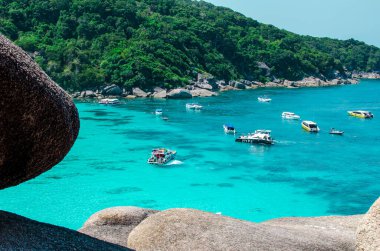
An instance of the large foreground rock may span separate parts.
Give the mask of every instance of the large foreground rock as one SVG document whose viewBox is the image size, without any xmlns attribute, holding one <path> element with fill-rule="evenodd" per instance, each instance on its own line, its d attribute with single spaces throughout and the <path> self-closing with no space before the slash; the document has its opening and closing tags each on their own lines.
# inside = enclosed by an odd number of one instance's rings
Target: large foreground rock
<svg viewBox="0 0 380 251">
<path fill-rule="evenodd" d="M 31 220 L 27 218 L 3 211 L 0 211 L 0 250 L 95 250 L 124 251 L 129 249 L 122 247 L 93 238 L 75 231 L 60 227 Z"/>
<path fill-rule="evenodd" d="M 376 251 L 380 250 L 380 197 L 372 206 L 364 217 L 362 221 L 357 230 L 356 241 L 356 251 Z"/>
<path fill-rule="evenodd" d="M 192 98 L 192 97 L 191 93 L 187 90 L 183 89 L 173 89 L 175 90 L 171 90 L 168 94 L 167 92 L 167 98 L 172 99 L 188 99 Z"/>
<path fill-rule="evenodd" d="M 113 243 L 124 246 L 127 246 L 127 242 L 129 234 L 138 224 L 150 215 L 151 215 L 159 211 L 147 209 L 134 207 L 114 207 L 112 208 L 106 209 L 98 212 L 93 215 L 86 221 L 84 225 L 79 231 L 83 233 L 105 241 Z"/>
<path fill-rule="evenodd" d="M 244 221 L 191 209 L 171 209 L 154 214 L 143 221 L 129 234 L 128 247 L 139 251 L 152 250 L 254 250 L 292 250 L 354 250 L 355 230 L 361 216 L 342 217 L 298 218 L 283 219 L 260 224 Z"/>
<path fill-rule="evenodd" d="M 0 35 L 0 141 L 0 189 L 18 184 L 34 177 L 49 169 L 62 160 L 73 144 L 78 135 L 79 125 L 78 112 L 69 95 L 51 80 L 27 54 L 4 37 Z"/>
</svg>

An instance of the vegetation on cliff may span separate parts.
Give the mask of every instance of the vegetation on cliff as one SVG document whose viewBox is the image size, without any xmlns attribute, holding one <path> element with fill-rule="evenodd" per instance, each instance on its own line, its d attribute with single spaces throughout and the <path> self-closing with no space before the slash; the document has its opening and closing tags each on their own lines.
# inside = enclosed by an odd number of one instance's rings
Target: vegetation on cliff
<svg viewBox="0 0 380 251">
<path fill-rule="evenodd" d="M 208 72 L 220 79 L 243 79 L 264 81 L 268 80 L 268 71 L 259 66 L 257 62 L 263 62 L 270 67 L 272 75 L 282 79 L 297 80 L 307 76 L 314 76 L 330 78 L 338 71 L 343 74 L 345 70 L 369 71 L 380 70 L 380 49 L 355 40 L 342 41 L 333 39 L 302 36 L 261 23 L 226 8 L 217 7 L 203 1 L 181 0 L 24 0 L 17 1 L 0 0 L 0 32 L 13 40 L 25 50 L 33 54 L 34 58 L 51 77 L 64 88 L 70 90 L 78 90 L 100 86 L 105 84 L 116 84 L 129 89 L 135 86 L 146 88 L 157 86 L 169 88 L 182 85 L 195 77 L 197 72 Z"/>
</svg>

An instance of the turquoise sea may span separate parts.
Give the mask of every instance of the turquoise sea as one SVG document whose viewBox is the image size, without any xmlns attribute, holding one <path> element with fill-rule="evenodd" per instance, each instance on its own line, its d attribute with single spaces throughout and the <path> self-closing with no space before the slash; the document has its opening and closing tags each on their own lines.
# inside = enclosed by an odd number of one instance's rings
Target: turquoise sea
<svg viewBox="0 0 380 251">
<path fill-rule="evenodd" d="M 108 207 L 130 205 L 158 209 L 181 207 L 195 208 L 251 221 L 261 221 L 277 217 L 298 216 L 346 215 L 364 213 L 380 193 L 380 81 L 367 80 L 358 85 L 320 88 L 282 89 L 267 89 L 226 92 L 217 97 L 194 99 L 204 106 L 204 110 L 197 112 L 185 110 L 186 100 L 165 100 L 143 99 L 130 100 L 119 106 L 105 106 L 94 103 L 77 103 L 81 119 L 81 128 L 79 136 L 72 150 L 62 162 L 49 171 L 34 179 L 17 186 L 0 191 L 0 208 L 37 220 L 78 230 L 91 214 Z M 260 146 L 234 142 L 234 136 L 223 134 L 223 123 L 232 123 L 240 133 L 252 132 L 256 129 L 270 129 L 277 142 L 274 146 Z M 184 163 L 161 168 L 146 164 L 151 148 L 164 147 L 177 150 L 177 159 Z M 320 125 L 321 133 L 311 134 L 301 130 L 300 121 L 286 121 L 281 118 L 282 111 L 291 111 L 301 115 L 301 119 L 314 120 Z M 376 117 L 372 121 L 349 117 L 345 111 L 352 109 L 364 109 L 372 111 Z M 345 136 L 335 136 L 327 134 L 331 126 L 345 131 Z M 162 108 L 169 120 L 165 121 L 152 113 L 157 108 Z M 261 95 L 267 95 L 273 99 L 271 103 L 259 103 L 256 98 Z"/>
</svg>

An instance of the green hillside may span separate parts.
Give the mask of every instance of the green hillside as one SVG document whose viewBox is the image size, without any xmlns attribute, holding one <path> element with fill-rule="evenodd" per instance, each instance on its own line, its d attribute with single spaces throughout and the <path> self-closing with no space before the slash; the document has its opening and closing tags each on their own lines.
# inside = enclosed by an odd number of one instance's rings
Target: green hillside
<svg viewBox="0 0 380 251">
<path fill-rule="evenodd" d="M 278 78 L 297 80 L 309 75 L 332 78 L 335 71 L 369 71 L 380 70 L 380 49 L 355 40 L 344 41 L 332 39 L 301 36 L 269 25 L 265 25 L 226 8 L 216 7 L 203 1 L 181 0 L 23 0 L 16 1 L 0 0 L 0 32 L 14 41 L 25 50 L 31 53 L 44 70 L 62 87 L 69 90 L 79 90 L 107 84 L 115 84 L 129 88 L 135 86 L 146 88 L 157 86 L 170 88 L 184 84 L 195 77 L 197 72 L 208 72 L 220 79 L 243 79 L 265 81 L 269 78 L 258 66 L 257 62 L 265 62 L 271 69 L 271 74 Z"/>
</svg>

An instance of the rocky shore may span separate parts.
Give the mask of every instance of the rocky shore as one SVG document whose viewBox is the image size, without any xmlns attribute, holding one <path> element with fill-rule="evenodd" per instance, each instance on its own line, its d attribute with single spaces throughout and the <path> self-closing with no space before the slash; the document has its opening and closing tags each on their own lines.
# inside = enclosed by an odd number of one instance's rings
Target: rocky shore
<svg viewBox="0 0 380 251">
<path fill-rule="evenodd" d="M 243 80 L 232 80 L 230 81 L 218 80 L 209 74 L 198 74 L 198 77 L 196 81 L 190 81 L 189 84 L 183 87 L 170 90 L 156 87 L 151 90 L 143 90 L 136 87 L 129 91 L 116 85 L 111 85 L 100 88 L 97 90 L 85 90 L 81 92 L 76 92 L 71 94 L 72 97 L 77 99 L 92 98 L 99 99 L 107 97 L 120 97 L 132 99 L 136 98 L 189 99 L 195 97 L 207 97 L 216 96 L 220 92 L 232 90 L 240 90 L 262 88 L 289 88 L 312 87 L 320 87 L 357 84 L 359 82 L 358 78 L 338 78 L 330 80 L 313 77 L 308 77 L 298 81 L 294 81 L 274 79 L 273 81 L 265 83 L 255 81 Z"/>
<path fill-rule="evenodd" d="M 131 207 L 122 207 L 106 209 L 91 216 L 79 232 L 29 219 L 9 212 L 0 211 L 0 250 L 148 250 L 283 250 L 348 250 L 369 251 L 380 250 L 380 197 L 365 215 L 306 218 L 292 218 L 276 219 L 258 224 L 192 209 L 172 209 L 161 211 Z M 75 105 L 67 94 L 52 81 L 25 52 L 0 35 L 0 118 L 0 127 L 0 189 L 4 189 L 33 178 L 51 168 L 62 160 L 76 140 L 79 130 L 79 118 Z M 185 94 L 180 91 L 171 91 L 174 98 Z"/>
</svg>

